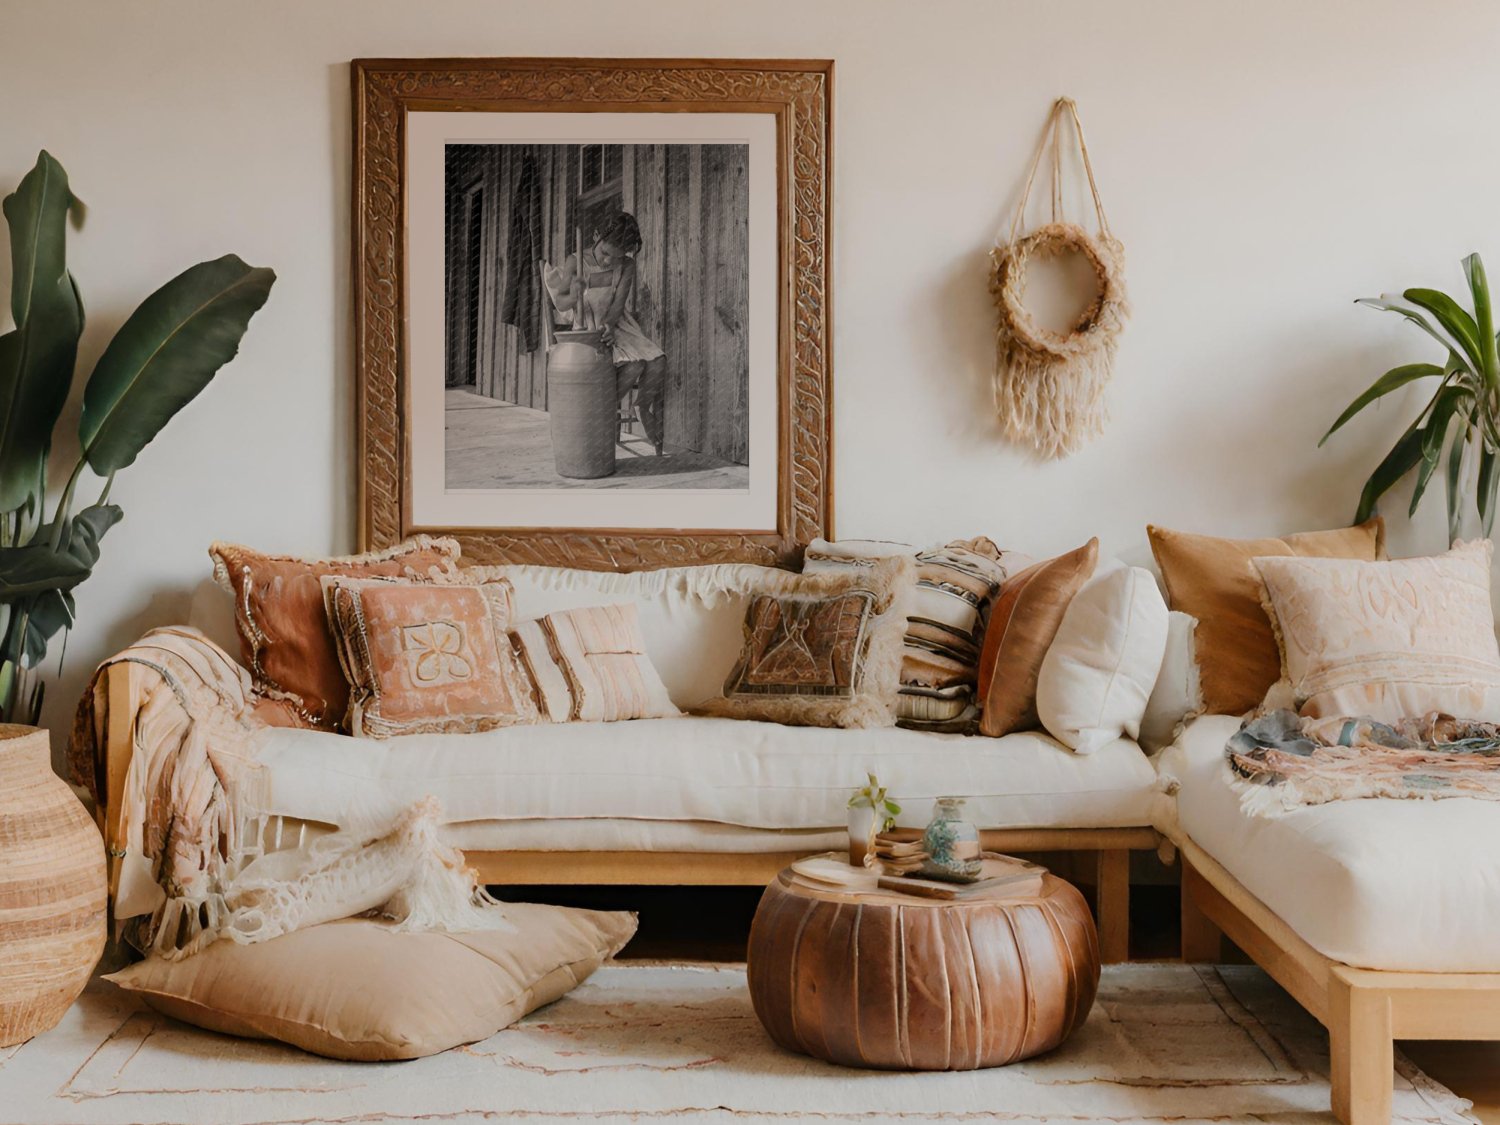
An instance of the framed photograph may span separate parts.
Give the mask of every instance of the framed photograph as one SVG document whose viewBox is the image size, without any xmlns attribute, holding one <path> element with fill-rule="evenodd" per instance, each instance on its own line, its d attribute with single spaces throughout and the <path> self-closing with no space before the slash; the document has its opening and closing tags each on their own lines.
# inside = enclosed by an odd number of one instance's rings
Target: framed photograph
<svg viewBox="0 0 1500 1125">
<path fill-rule="evenodd" d="M 831 62 L 796 60 L 403 59 L 354 62 L 354 278 L 360 540 L 364 548 L 384 547 L 418 531 L 455 535 L 471 559 L 625 570 L 712 561 L 791 562 L 810 539 L 832 534 L 829 259 Z"/>
</svg>

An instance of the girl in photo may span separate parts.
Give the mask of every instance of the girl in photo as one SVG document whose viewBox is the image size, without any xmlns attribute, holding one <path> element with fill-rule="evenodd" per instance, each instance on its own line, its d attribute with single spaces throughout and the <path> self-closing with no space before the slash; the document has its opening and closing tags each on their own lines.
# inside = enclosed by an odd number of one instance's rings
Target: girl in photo
<svg viewBox="0 0 1500 1125">
<path fill-rule="evenodd" d="M 575 328 L 602 328 L 605 345 L 612 349 L 619 396 L 622 400 L 632 387 L 637 387 L 637 415 L 658 457 L 663 453 L 665 370 L 665 351 L 645 333 L 628 309 L 636 282 L 636 255 L 643 243 L 636 218 L 621 210 L 606 217 L 593 231 L 591 243 L 580 256 L 570 255 L 562 267 L 547 270 L 546 284 L 558 310 L 572 310 Z"/>
</svg>

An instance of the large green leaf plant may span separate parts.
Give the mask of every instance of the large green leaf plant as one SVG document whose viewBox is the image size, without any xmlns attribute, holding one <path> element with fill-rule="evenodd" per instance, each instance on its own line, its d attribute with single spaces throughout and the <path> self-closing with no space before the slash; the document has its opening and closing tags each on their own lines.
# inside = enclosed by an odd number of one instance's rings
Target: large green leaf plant
<svg viewBox="0 0 1500 1125">
<path fill-rule="evenodd" d="M 1417 472 L 1408 513 L 1413 516 L 1439 466 L 1444 466 L 1449 542 L 1458 539 L 1471 490 L 1485 536 L 1491 534 L 1495 518 L 1497 489 L 1500 483 L 1500 365 L 1493 312 L 1485 271 L 1478 252 L 1462 260 L 1473 311 L 1443 292 L 1419 287 L 1356 302 L 1403 316 L 1442 346 L 1447 356 L 1445 363 L 1416 363 L 1397 366 L 1380 377 L 1345 409 L 1321 441 L 1320 445 L 1368 405 L 1409 384 L 1425 379 L 1439 380 L 1432 395 L 1374 471 L 1362 490 L 1355 521 L 1362 522 L 1375 513 L 1379 499 L 1409 472 Z"/>
<path fill-rule="evenodd" d="M 46 151 L 2 204 L 11 246 L 13 330 L 0 335 L 0 663 L 0 721 L 36 723 L 42 703 L 44 683 L 30 672 L 45 659 L 50 641 L 74 623 L 74 590 L 99 563 L 101 539 L 124 515 L 108 498 L 113 480 L 235 354 L 251 317 L 266 301 L 276 275 L 268 268 L 251 268 L 233 254 L 190 267 L 145 299 L 123 324 L 97 360 L 85 384 L 77 435 L 78 457 L 49 514 L 47 469 L 57 425 L 72 388 L 85 314 L 78 286 L 66 266 L 65 244 L 69 216 L 82 214 L 63 167 Z M 104 481 L 99 498 L 75 510 L 76 495 L 85 467 Z"/>
</svg>

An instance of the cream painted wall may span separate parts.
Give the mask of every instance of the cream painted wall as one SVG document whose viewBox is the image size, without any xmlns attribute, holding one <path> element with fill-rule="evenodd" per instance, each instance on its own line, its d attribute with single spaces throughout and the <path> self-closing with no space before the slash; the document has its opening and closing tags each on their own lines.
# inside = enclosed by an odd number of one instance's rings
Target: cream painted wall
<svg viewBox="0 0 1500 1125">
<path fill-rule="evenodd" d="M 979 533 L 1036 553 L 1059 551 L 1097 533 L 1108 551 L 1141 555 L 1146 521 L 1236 535 L 1329 525 L 1350 516 L 1360 483 L 1397 430 L 1409 402 L 1355 426 L 1320 452 L 1315 440 L 1339 407 L 1380 370 L 1428 354 L 1398 322 L 1352 305 L 1352 298 L 1412 284 L 1458 286 L 1461 255 L 1486 250 L 1499 271 L 1500 7 L 1488 2 L 1308 2 L 865 0 L 479 2 L 139 0 L 0 0 L 0 191 L 9 191 L 44 145 L 63 161 L 91 214 L 70 255 L 90 308 L 89 359 L 147 290 L 191 262 L 232 250 L 281 277 L 235 362 L 115 486 L 127 520 L 109 535 L 100 572 L 79 592 L 80 620 L 46 718 L 61 733 L 89 666 L 154 624 L 183 619 L 215 536 L 308 554 L 347 550 L 354 536 L 348 254 L 348 60 L 357 56 L 514 55 L 796 56 L 836 58 L 835 340 L 837 520 L 839 534 L 928 540 Z M 1106 436 L 1067 462 L 1039 467 L 1001 443 L 988 416 L 992 321 L 985 290 L 986 248 L 1009 208 L 1050 99 L 1063 92 L 1079 99 L 1114 227 L 1126 244 L 1135 317 L 1122 342 Z M 1409 531 L 1397 517 L 1396 551 L 1441 548 L 1438 518 Z"/>
</svg>

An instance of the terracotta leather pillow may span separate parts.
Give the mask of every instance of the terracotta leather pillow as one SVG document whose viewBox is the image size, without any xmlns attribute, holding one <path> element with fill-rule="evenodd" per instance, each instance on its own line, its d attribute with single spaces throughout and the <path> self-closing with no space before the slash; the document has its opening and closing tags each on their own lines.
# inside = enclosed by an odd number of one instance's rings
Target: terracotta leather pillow
<svg viewBox="0 0 1500 1125">
<path fill-rule="evenodd" d="M 208 1030 L 249 1038 L 280 1040 L 319 1055 L 345 1060 L 374 1061 L 418 1058 L 490 1037 L 531 1011 L 565 995 L 626 944 L 636 930 L 636 915 L 515 902 L 503 908 L 515 931 L 445 932 L 393 932 L 390 922 L 361 918 L 325 923 L 253 945 L 221 940 L 179 962 L 152 958 L 106 977 L 165 1015 Z"/>
<path fill-rule="evenodd" d="M 1072 599 L 1093 574 L 1097 562 L 1098 542 L 1096 537 L 1078 549 L 1029 567 L 1006 581 L 994 603 L 986 633 L 978 672 L 978 692 L 981 702 L 980 733 L 995 737 L 1040 726 L 1035 697 L 1041 666 Z"/>
<path fill-rule="evenodd" d="M 323 576 L 424 578 L 453 572 L 460 550 L 457 541 L 419 536 L 384 551 L 322 559 L 267 554 L 242 546 L 215 542 L 210 548 L 216 582 L 232 595 L 243 662 L 251 672 L 257 692 L 287 704 L 286 715 L 316 729 L 338 730 L 348 707 L 348 687 L 327 620 L 320 581 Z"/>
<path fill-rule="evenodd" d="M 1281 661 L 1271 624 L 1262 605 L 1263 587 L 1252 561 L 1256 557 L 1286 556 L 1374 561 L 1384 558 L 1384 521 L 1379 516 L 1355 527 L 1256 539 L 1235 540 L 1173 531 L 1155 526 L 1146 528 L 1162 576 L 1170 609 L 1189 614 L 1198 620 L 1195 642 L 1204 711 L 1237 716 L 1257 707 L 1281 675 Z"/>
<path fill-rule="evenodd" d="M 530 682 L 515 656 L 508 633 L 512 612 L 513 586 L 505 579 L 469 583 L 363 579 L 329 576 L 321 579 L 327 616 L 335 636 L 339 658 L 350 689 L 348 728 L 354 736 L 384 738 L 413 733 L 471 733 L 540 721 Z"/>
</svg>

